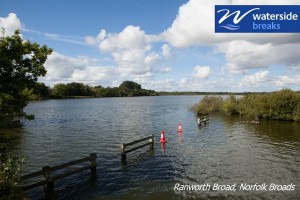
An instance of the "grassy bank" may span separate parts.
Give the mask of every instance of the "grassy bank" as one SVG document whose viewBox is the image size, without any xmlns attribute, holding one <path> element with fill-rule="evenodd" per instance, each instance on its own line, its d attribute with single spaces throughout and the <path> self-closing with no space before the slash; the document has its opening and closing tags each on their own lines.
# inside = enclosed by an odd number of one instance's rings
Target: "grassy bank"
<svg viewBox="0 0 300 200">
<path fill-rule="evenodd" d="M 229 115 L 239 115 L 251 117 L 256 117 L 270 119 L 285 120 L 300 121 L 300 93 L 288 89 L 284 89 L 279 91 L 269 93 L 261 94 L 249 94 L 245 95 L 241 98 L 237 98 L 236 96 L 232 95 L 225 99 L 221 97 L 211 96 L 206 96 L 193 108 L 197 115 L 199 115 L 220 112 L 225 113 Z"/>
</svg>

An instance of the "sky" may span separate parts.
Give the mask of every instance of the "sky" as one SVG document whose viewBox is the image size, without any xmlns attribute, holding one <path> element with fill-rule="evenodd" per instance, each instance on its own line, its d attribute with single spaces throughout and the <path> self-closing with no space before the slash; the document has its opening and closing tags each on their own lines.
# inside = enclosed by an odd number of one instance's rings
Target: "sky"
<svg viewBox="0 0 300 200">
<path fill-rule="evenodd" d="M 234 33 L 214 33 L 214 5 L 265 5 L 300 5 L 300 0 L 89 0 L 85 1 L 73 0 L 60 1 L 56 0 L 47 0 L 43 1 L 33 0 L 0 0 L 0 27 L 4 27 L 7 35 L 13 34 L 14 30 L 19 29 L 23 39 L 45 45 L 53 49 L 53 53 L 49 56 L 45 64 L 47 75 L 38 80 L 52 86 L 58 83 L 81 82 L 92 86 L 101 85 L 105 87 L 116 87 L 127 79 L 141 84 L 142 88 L 160 91 L 184 91 L 225 92 L 272 91 L 287 88 L 300 91 L 300 33 L 291 34 L 283 33 Z"/>
</svg>

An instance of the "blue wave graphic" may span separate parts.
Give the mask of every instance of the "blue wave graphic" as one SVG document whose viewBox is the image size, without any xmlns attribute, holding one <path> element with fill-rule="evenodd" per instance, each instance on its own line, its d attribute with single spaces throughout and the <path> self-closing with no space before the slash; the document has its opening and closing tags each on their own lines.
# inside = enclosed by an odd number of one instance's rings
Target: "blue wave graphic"
<svg viewBox="0 0 300 200">
<path fill-rule="evenodd" d="M 225 28 L 229 30 L 237 30 L 241 27 L 239 26 L 238 26 L 230 24 L 227 24 L 223 26 L 219 26 Z"/>
</svg>

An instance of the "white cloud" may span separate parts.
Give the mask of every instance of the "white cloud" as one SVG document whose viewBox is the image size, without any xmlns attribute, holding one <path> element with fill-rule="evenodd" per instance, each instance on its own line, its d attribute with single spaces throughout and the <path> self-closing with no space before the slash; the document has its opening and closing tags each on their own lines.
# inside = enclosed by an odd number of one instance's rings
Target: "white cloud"
<svg viewBox="0 0 300 200">
<path fill-rule="evenodd" d="M 53 40 L 71 43 L 73 44 L 86 45 L 86 44 L 83 40 L 83 38 L 74 36 L 66 36 L 58 34 L 52 33 L 43 33 L 39 31 L 33 30 L 27 28 L 22 24 L 20 20 L 15 13 L 9 13 L 7 17 L 0 17 L 0 29 L 4 28 L 5 30 L 5 35 L 7 35 L 9 36 L 13 34 L 15 30 L 19 30 L 23 32 L 23 31 L 28 33 L 35 34 L 39 36 L 43 36 L 48 39 Z"/>
<path fill-rule="evenodd" d="M 250 75 L 245 75 L 243 79 L 242 78 L 240 85 L 239 83 L 239 87 L 255 86 L 259 86 L 260 83 L 270 81 L 270 78 L 268 77 L 269 71 L 259 71 L 254 74 Z"/>
<path fill-rule="evenodd" d="M 20 20 L 15 13 L 9 13 L 7 17 L 4 18 L 0 17 L 0 29 L 5 28 L 5 34 L 7 35 L 11 35 L 13 34 L 15 30 L 23 28 L 22 27 L 22 25 Z"/>
<path fill-rule="evenodd" d="M 259 44 L 253 43 L 246 41 L 231 41 L 233 42 L 223 43 L 218 46 L 219 51 L 225 54 L 225 56 L 227 63 L 225 67 L 229 70 L 229 72 L 233 74 L 246 73 L 248 69 L 263 68 L 267 68 L 272 62 L 273 57 L 270 53 L 272 49 L 272 44 Z"/>
<path fill-rule="evenodd" d="M 299 51 L 300 47 L 300 34 L 219 34 L 214 33 L 214 4 L 300 4 L 300 0 L 289 1 L 283 0 L 248 0 L 216 0 L 212 1 L 202 0 L 191 0 L 180 7 L 177 15 L 171 26 L 162 33 L 157 35 L 147 35 L 140 27 L 129 25 L 120 32 L 116 33 L 108 33 L 102 29 L 96 36 L 76 37 L 67 37 L 63 35 L 35 32 L 40 36 L 50 39 L 79 44 L 87 44 L 98 48 L 103 53 L 109 54 L 114 62 L 111 67 L 102 65 L 99 60 L 81 56 L 73 57 L 67 56 L 54 52 L 48 59 L 46 63 L 48 74 L 44 80 L 51 82 L 68 82 L 75 81 L 93 84 L 100 84 L 105 83 L 110 86 L 119 85 L 124 79 L 131 79 L 143 84 L 143 88 L 171 91 L 177 90 L 206 91 L 231 91 L 243 90 L 243 87 L 254 88 L 266 84 L 273 86 L 299 85 L 300 76 L 272 76 L 269 68 L 273 65 L 282 66 L 287 68 L 300 69 Z M 196 59 L 198 63 L 207 63 L 216 67 L 224 67 L 224 78 L 231 74 L 246 74 L 241 80 L 236 76 L 231 80 L 227 79 L 221 80 L 215 78 L 216 74 L 211 72 L 211 66 L 195 66 L 189 77 L 167 78 L 163 80 L 156 80 L 155 75 L 173 72 L 175 66 L 171 67 L 173 63 L 180 64 L 181 60 L 189 58 Z M 21 21 L 12 13 L 5 18 L 0 18 L 0 26 L 7 26 L 12 30 L 16 27 L 22 28 Z M 184 55 L 172 63 L 172 50 L 180 53 L 181 49 L 190 47 L 200 47 L 200 50 L 195 48 L 195 55 Z M 208 57 L 198 55 L 204 51 L 208 51 L 206 47 L 215 47 L 213 56 L 218 62 L 211 59 L 207 62 L 200 62 Z M 221 55 L 224 55 L 225 63 L 222 63 Z M 249 75 L 253 70 L 260 71 Z M 23 31 L 31 32 L 23 27 Z M 155 42 L 159 42 L 157 46 L 153 46 Z M 273 82 L 270 77 L 274 78 Z"/>
<path fill-rule="evenodd" d="M 123 50 L 135 49 L 138 50 L 146 50 L 147 48 L 146 36 L 144 31 L 140 30 L 140 27 L 131 26 L 127 26 L 123 31 L 117 34 L 109 34 L 104 38 L 103 39 L 99 45 L 100 50 L 108 52 L 113 52 Z"/>
<path fill-rule="evenodd" d="M 47 68 L 47 73 L 46 78 L 49 80 L 57 80 L 69 78 L 71 77 L 74 70 L 79 69 L 84 69 L 85 67 L 81 59 L 77 58 L 74 58 L 63 55 L 56 52 L 53 52 L 48 58 L 45 64 L 46 70 Z"/>
<path fill-rule="evenodd" d="M 179 79 L 178 87 L 177 91 L 202 91 L 207 92 L 226 91 L 232 91 L 235 85 L 234 83 L 233 85 L 231 80 L 225 80 L 227 81 L 221 80 L 217 80 L 219 81 L 214 80 L 208 81 L 203 81 L 203 79 L 195 78 L 184 78 L 180 80 Z"/>
<path fill-rule="evenodd" d="M 298 49 L 300 48 L 300 44 L 286 44 L 274 45 L 270 43 L 266 44 L 261 44 L 253 43 L 246 41 L 241 40 L 237 41 L 233 41 L 225 43 L 218 45 L 218 50 L 224 54 L 227 62 L 225 68 L 229 73 L 234 74 L 247 73 L 249 69 L 266 68 L 273 64 L 282 64 L 286 66 L 292 67 L 299 66 L 300 64 Z"/>
<path fill-rule="evenodd" d="M 210 67 L 208 66 L 203 66 L 203 67 L 198 65 L 194 68 L 193 73 L 193 77 L 204 79 L 205 79 L 209 76 L 210 72 Z"/>
<path fill-rule="evenodd" d="M 140 81 L 149 81 L 155 78 L 155 73 L 165 73 L 171 71 L 172 67 L 160 67 L 165 65 L 164 61 L 172 56 L 171 47 L 182 48 L 188 48 L 193 46 L 204 47 L 213 45 L 217 51 L 214 55 L 219 59 L 222 52 L 225 57 L 226 62 L 223 67 L 224 75 L 233 74 L 249 73 L 250 70 L 257 69 L 262 69 L 266 71 L 270 66 L 274 64 L 292 67 L 300 66 L 297 51 L 300 41 L 300 35 L 296 34 L 214 34 L 214 4 L 246 4 L 241 0 L 217 0 L 213 1 L 199 0 L 191 0 L 180 7 L 177 15 L 171 26 L 161 34 L 155 35 L 147 35 L 140 27 L 132 26 L 128 26 L 118 33 L 107 33 L 102 29 L 96 37 L 89 36 L 85 38 L 87 44 L 99 47 L 100 51 L 110 54 L 115 62 L 115 66 L 119 74 L 123 78 L 127 77 Z M 186 78 L 174 85 L 175 88 L 181 86 L 187 88 L 195 88 L 202 87 L 203 84 L 199 82 L 199 79 L 207 79 L 211 73 L 211 68 L 208 66 L 196 66 L 193 71 L 191 77 Z M 252 75 L 246 75 L 243 80 L 243 84 L 254 85 L 250 83 L 259 82 L 259 75 L 265 75 L 259 73 Z M 247 4 L 280 4 L 276 1 L 266 0 L 262 2 L 251 0 L 245 3 Z M 154 52 L 152 46 L 154 42 L 163 42 L 160 52 Z M 297 4 L 298 0 L 289 4 Z M 286 4 L 286 1 L 282 0 L 282 4 Z M 208 87 L 216 86 L 214 83 Z M 233 87 L 233 85 L 228 85 L 228 88 Z"/>
<path fill-rule="evenodd" d="M 47 71 L 47 75 L 41 80 L 44 80 L 52 85 L 59 82 L 77 82 L 96 83 L 94 84 L 100 83 L 104 81 L 108 81 L 111 77 L 116 75 L 118 73 L 115 68 L 111 67 L 107 67 L 99 65 L 99 61 L 97 59 L 93 59 L 88 57 L 78 56 L 80 57 L 72 57 L 66 56 L 56 52 L 53 52 L 48 58 L 45 64 Z"/>
<path fill-rule="evenodd" d="M 168 66 L 164 67 L 163 67 L 158 70 L 158 73 L 165 74 L 165 73 L 169 73 L 172 69 L 172 67 Z"/>
<path fill-rule="evenodd" d="M 152 78 L 154 72 L 156 73 L 160 73 L 160 70 L 154 70 L 154 67 L 159 63 L 162 58 L 170 55 L 170 47 L 166 44 L 162 47 L 162 51 L 161 53 L 153 51 L 152 48 L 151 43 L 157 40 L 158 37 L 153 35 L 146 35 L 145 32 L 138 27 L 130 25 L 124 28 L 121 32 L 117 33 L 106 33 L 106 30 L 101 30 L 97 37 L 93 37 L 89 36 L 85 38 L 87 44 L 92 45 L 98 45 L 100 51 L 105 53 L 109 53 L 113 58 L 120 74 L 123 77 L 127 76 L 135 78 L 136 77 L 150 77 L 149 75 L 150 73 Z"/>
<path fill-rule="evenodd" d="M 83 40 L 83 38 L 74 36 L 66 36 L 54 33 L 45 33 L 42 35 L 48 39 L 52 40 L 65 42 L 74 44 L 83 45 L 87 45 Z M 36 32 L 38 35 L 38 33 L 40 34 L 42 33 Z M 28 32 L 27 28 L 26 31 Z M 33 32 L 35 31 L 30 31 Z"/>
<path fill-rule="evenodd" d="M 106 35 L 106 30 L 104 30 L 102 29 L 96 37 L 90 36 L 86 36 L 85 38 L 85 42 L 89 45 L 95 45 L 95 46 L 99 44 L 97 43 L 99 43 L 105 39 Z"/>
<path fill-rule="evenodd" d="M 183 78 L 179 80 L 179 86 L 181 86 L 181 87 L 185 85 L 188 81 L 188 79 L 184 78 Z"/>
<path fill-rule="evenodd" d="M 159 58 L 159 55 L 155 53 L 149 51 L 151 48 L 147 41 L 147 37 L 144 31 L 140 30 L 140 27 L 131 26 L 127 26 L 124 30 L 119 33 L 111 34 L 102 34 L 100 42 L 98 39 L 99 44 L 99 48 L 102 52 L 106 52 L 111 54 L 119 68 L 119 70 L 123 76 L 128 75 L 143 75 L 153 71 L 153 66 Z"/>
<path fill-rule="evenodd" d="M 133 75 L 132 77 L 134 81 L 141 83 L 141 82 L 150 81 L 154 78 L 154 74 L 151 72 L 147 72 L 146 74 L 138 75 Z"/>
<path fill-rule="evenodd" d="M 284 87 L 287 86 L 300 86 L 300 74 L 298 74 L 292 77 L 286 76 L 278 76 L 274 82 L 276 86 Z"/>
<path fill-rule="evenodd" d="M 152 66 L 159 61 L 160 57 L 160 55 L 156 53 L 152 53 L 154 52 L 150 53 L 145 57 L 144 61 L 146 65 L 151 66 Z"/>
<path fill-rule="evenodd" d="M 176 18 L 173 22 L 171 26 L 166 31 L 161 34 L 161 38 L 162 38 L 171 44 L 176 47 L 183 48 L 193 46 L 212 44 L 217 44 L 221 42 L 226 42 L 236 40 L 247 40 L 252 42 L 261 43 L 275 43 L 273 44 L 300 42 L 300 34 L 272 34 L 274 33 L 266 34 L 245 34 L 247 33 L 237 34 L 215 33 L 214 30 L 214 5 L 231 4 L 243 5 L 248 4 L 252 5 L 259 4 L 289 4 L 298 5 L 300 4 L 300 0 L 292 0 L 294 1 L 284 0 L 280 1 L 270 0 L 258 1 L 260 0 L 250 0 L 246 2 L 243 0 L 216 0 L 212 1 L 202 0 L 191 0 L 180 7 Z"/>
<path fill-rule="evenodd" d="M 164 44 L 161 48 L 162 50 L 162 54 L 165 59 L 167 59 L 171 57 L 171 49 L 169 45 L 168 44 Z"/>
<path fill-rule="evenodd" d="M 78 82 L 86 82 L 94 84 L 100 83 L 104 81 L 108 81 L 109 80 L 114 79 L 117 74 L 117 71 L 112 67 L 105 67 L 93 66 L 89 66 L 84 69 L 80 70 L 81 69 L 76 69 L 72 74 L 71 79 Z"/>
<path fill-rule="evenodd" d="M 141 82 L 143 88 L 148 89 L 154 90 L 157 91 L 174 91 L 177 87 L 178 89 L 178 84 L 175 80 L 168 78 L 167 79 L 159 80 L 145 80 Z"/>
</svg>

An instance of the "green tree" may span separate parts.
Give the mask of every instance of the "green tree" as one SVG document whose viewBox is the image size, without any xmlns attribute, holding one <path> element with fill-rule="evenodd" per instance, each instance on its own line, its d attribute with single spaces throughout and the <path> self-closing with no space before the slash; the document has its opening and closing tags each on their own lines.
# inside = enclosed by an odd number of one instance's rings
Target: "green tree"
<svg viewBox="0 0 300 200">
<path fill-rule="evenodd" d="M 239 103 L 236 97 L 237 96 L 231 95 L 226 99 L 225 99 L 223 103 L 222 108 L 225 113 L 230 115 L 237 114 L 238 114 L 238 103 Z"/>
<path fill-rule="evenodd" d="M 62 98 L 67 96 L 67 88 L 66 84 L 60 83 L 56 84 L 55 84 L 53 88 L 51 90 L 51 96 L 54 98 Z"/>
<path fill-rule="evenodd" d="M 89 96 L 93 96 L 97 94 L 97 90 L 99 90 L 102 88 L 98 88 L 96 89 L 91 87 L 91 86 L 80 83 L 79 83 L 74 82 L 65 84 L 61 83 L 55 84 L 51 91 L 51 96 L 54 98 L 66 98 L 70 97 Z"/>
<path fill-rule="evenodd" d="M 38 98 L 37 99 L 31 98 L 31 99 L 35 100 L 39 100 L 48 99 L 50 94 L 50 88 L 43 83 L 37 83 L 34 89 L 33 88 L 34 92 L 33 90 L 34 96 L 35 94 Z"/>
<path fill-rule="evenodd" d="M 135 90 L 139 90 L 141 89 L 141 85 L 132 81 L 130 81 L 126 80 L 128 81 L 123 81 L 119 86 L 120 89 Z"/>
<path fill-rule="evenodd" d="M 12 106 L 10 106 L 10 105 L 13 100 L 12 96 L 11 95 L 0 92 L 0 128 L 7 125 L 8 124 L 13 120 L 14 116 L 14 110 Z"/>
<path fill-rule="evenodd" d="M 44 64 L 47 60 L 47 56 L 51 54 L 53 50 L 45 46 L 41 46 L 36 43 L 32 43 L 29 41 L 24 41 L 21 37 L 18 30 L 11 36 L 5 36 L 3 30 L 3 34 L 0 38 L 0 98 L 5 98 L 1 100 L 0 111 L 0 118 L 7 118 L 7 115 L 12 116 L 16 116 L 20 117 L 26 115 L 23 112 L 23 108 L 26 106 L 28 99 L 22 96 L 22 91 L 26 88 L 30 89 L 34 87 L 37 83 L 38 78 L 46 75 L 46 69 L 44 68 Z M 6 107 L 10 107 L 10 111 L 6 111 Z M 10 99 L 9 102 L 4 99 Z"/>
</svg>

